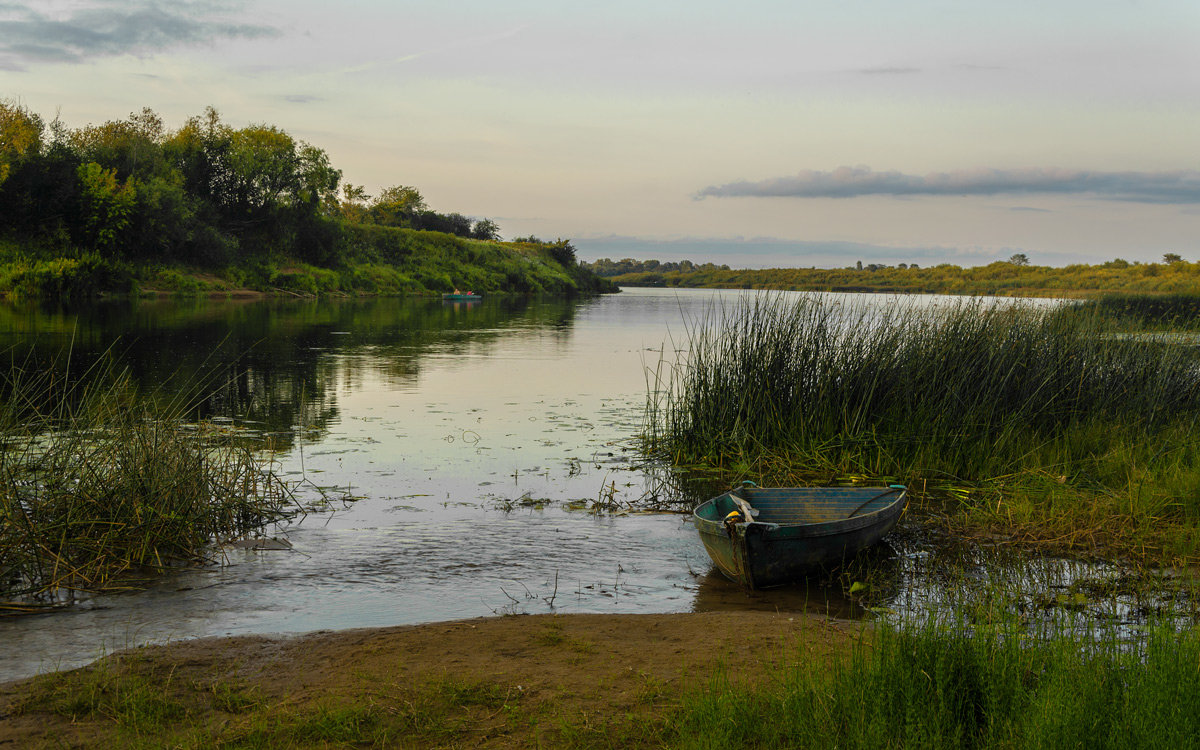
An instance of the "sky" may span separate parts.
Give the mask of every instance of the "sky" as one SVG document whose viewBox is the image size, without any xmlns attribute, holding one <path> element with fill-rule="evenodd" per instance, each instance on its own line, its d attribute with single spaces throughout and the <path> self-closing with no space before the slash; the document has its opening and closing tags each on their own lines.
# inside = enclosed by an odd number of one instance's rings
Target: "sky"
<svg viewBox="0 0 1200 750">
<path fill-rule="evenodd" d="M 738 0 L 608 0 L 602 3 L 571 0 L 342 0 L 0 0 L 0 96 L 73 128 L 118 119 L 149 106 L 173 129 L 211 105 L 234 127 L 266 122 L 325 150 L 346 181 L 374 193 L 389 185 L 415 185 L 434 210 L 494 219 L 504 237 L 572 238 L 582 259 L 633 257 L 723 263 L 736 267 L 840 267 L 857 262 L 981 265 L 1022 253 L 1038 265 L 1160 260 L 1165 252 L 1200 261 L 1200 4 L 1193 0 Z"/>
</svg>

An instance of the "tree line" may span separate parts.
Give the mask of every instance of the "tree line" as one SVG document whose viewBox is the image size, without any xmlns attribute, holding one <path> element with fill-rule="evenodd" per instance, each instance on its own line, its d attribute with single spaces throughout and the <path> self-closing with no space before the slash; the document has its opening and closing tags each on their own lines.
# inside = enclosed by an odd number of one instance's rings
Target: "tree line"
<svg viewBox="0 0 1200 750">
<path fill-rule="evenodd" d="M 915 264 L 857 264 L 841 268 L 814 268 L 731 269 L 709 263 L 700 265 L 684 261 L 672 268 L 657 262 L 626 259 L 615 263 L 607 258 L 586 266 L 594 272 L 622 286 L 647 286 L 800 290 L 809 291 L 953 294 L 1019 296 L 1056 296 L 1078 292 L 1118 292 L 1200 294 L 1200 262 L 1188 262 L 1176 253 L 1165 253 L 1162 262 L 1132 262 L 1119 258 L 1099 264 L 1074 264 L 1062 267 L 1032 265 L 1024 253 L 983 266 L 963 267 L 946 263 L 922 267 Z"/>
<path fill-rule="evenodd" d="M 606 258 L 602 258 L 592 263 L 584 263 L 587 268 L 601 277 L 612 277 L 634 273 L 667 273 L 672 272 L 691 273 L 699 271 L 704 272 L 716 270 L 730 271 L 730 266 L 710 263 L 697 264 L 690 260 L 661 262 L 657 260 L 647 260 L 643 261 L 627 258 L 616 261 Z"/>
<path fill-rule="evenodd" d="M 362 186 L 346 184 L 324 150 L 298 139 L 272 124 L 253 124 L 239 129 L 226 124 L 213 106 L 171 131 L 149 107 L 124 119 L 72 129 L 57 119 L 49 122 L 20 104 L 0 100 L 0 241 L 24 251 L 59 257 L 90 256 L 112 261 L 155 262 L 217 267 L 252 257 L 282 256 L 322 265 L 335 264 L 347 249 L 344 230 L 351 225 L 372 225 L 435 231 L 472 239 L 499 240 L 499 228 L 493 221 L 431 210 L 416 187 L 395 184 L 370 197 Z"/>
</svg>

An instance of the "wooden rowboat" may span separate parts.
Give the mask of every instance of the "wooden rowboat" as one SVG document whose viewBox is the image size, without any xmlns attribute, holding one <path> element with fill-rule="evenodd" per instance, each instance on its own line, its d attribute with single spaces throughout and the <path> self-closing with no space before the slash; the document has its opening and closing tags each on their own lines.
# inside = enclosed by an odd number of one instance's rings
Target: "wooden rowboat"
<svg viewBox="0 0 1200 750">
<path fill-rule="evenodd" d="M 694 522 L 709 555 L 719 570 L 729 578 L 750 588 L 761 588 L 779 585 L 795 580 L 814 568 L 835 565 L 880 541 L 897 524 L 906 504 L 906 488 L 900 485 L 885 487 L 759 488 L 748 482 L 742 486 L 702 503 L 693 513 Z"/>
</svg>

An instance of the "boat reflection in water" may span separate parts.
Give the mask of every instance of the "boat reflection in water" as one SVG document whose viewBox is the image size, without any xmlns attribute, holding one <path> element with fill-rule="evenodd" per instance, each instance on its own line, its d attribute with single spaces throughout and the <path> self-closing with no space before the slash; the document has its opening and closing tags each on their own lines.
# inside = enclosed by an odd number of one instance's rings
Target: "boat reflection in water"
<svg viewBox="0 0 1200 750">
<path fill-rule="evenodd" d="M 836 569 L 814 569 L 789 584 L 768 589 L 750 589 L 727 578 L 715 566 L 699 580 L 694 605 L 695 612 L 739 611 L 800 612 L 850 620 L 869 617 L 873 606 L 892 600 L 900 593 L 902 578 L 902 559 L 893 546 L 885 540 L 848 560 Z M 858 584 L 855 594 L 848 592 Z"/>
</svg>

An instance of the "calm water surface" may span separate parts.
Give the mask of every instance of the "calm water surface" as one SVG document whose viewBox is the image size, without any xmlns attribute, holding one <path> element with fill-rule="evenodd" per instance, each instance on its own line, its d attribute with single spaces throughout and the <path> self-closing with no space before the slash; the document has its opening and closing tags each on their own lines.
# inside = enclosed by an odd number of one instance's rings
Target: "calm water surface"
<svg viewBox="0 0 1200 750">
<path fill-rule="evenodd" d="M 686 326 L 743 292 L 627 290 L 623 294 L 582 301 L 500 300 L 466 303 L 414 300 L 119 303 L 75 313 L 41 309 L 0 310 L 0 340 L 45 358 L 70 346 L 75 370 L 109 349 L 144 387 L 177 388 L 185 376 L 204 378 L 216 393 L 199 407 L 203 416 L 236 424 L 271 439 L 279 449 L 278 469 L 311 499 L 319 486 L 329 496 L 358 498 L 272 533 L 291 542 L 291 551 L 224 550 L 224 564 L 173 574 L 145 592 L 94 597 L 68 612 L 0 620 L 0 680 L 83 664 L 114 649 L 186 638 L 407 624 L 508 613 L 569 612 L 682 612 L 723 608 L 814 609 L 840 616 L 862 615 L 861 607 L 841 594 L 842 585 L 810 585 L 750 596 L 715 574 L 685 515 L 590 513 L 587 507 L 602 496 L 631 504 L 658 487 L 653 471 L 639 467 L 629 441 L 639 431 L 648 384 L 664 350 L 670 359 L 686 339 Z M 943 547 L 901 532 L 877 555 L 872 582 L 891 608 L 920 606 L 936 595 L 924 570 L 940 569 Z M 887 297 L 861 297 L 858 304 L 896 304 Z M 909 304 L 943 304 L 931 296 Z"/>
</svg>

